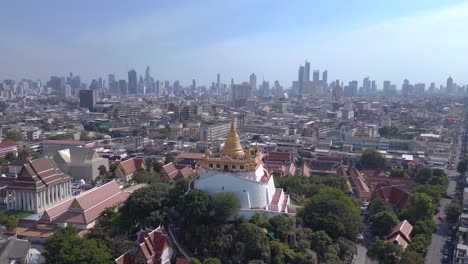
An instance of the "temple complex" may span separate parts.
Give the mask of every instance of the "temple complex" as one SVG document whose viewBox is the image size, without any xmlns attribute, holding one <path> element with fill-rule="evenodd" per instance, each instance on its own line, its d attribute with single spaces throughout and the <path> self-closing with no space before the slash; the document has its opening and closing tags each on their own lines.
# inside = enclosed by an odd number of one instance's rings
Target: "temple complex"
<svg viewBox="0 0 468 264">
<path fill-rule="evenodd" d="M 249 218 L 256 213 L 265 213 L 269 217 L 279 213 L 295 214 L 296 208 L 290 204 L 290 197 L 280 188 L 276 188 L 274 182 L 272 175 L 264 168 L 263 161 L 263 153 L 259 150 L 258 146 L 252 149 L 242 147 L 235 125 L 235 118 L 233 117 L 231 121 L 230 128 L 225 144 L 223 148 L 219 147 L 215 152 L 213 149 L 207 149 L 204 156 L 201 161 L 201 170 L 198 177 L 191 183 L 191 188 L 205 190 L 209 195 L 214 195 L 221 192 L 232 193 L 239 199 L 241 208 L 240 207 L 239 214 Z"/>
</svg>

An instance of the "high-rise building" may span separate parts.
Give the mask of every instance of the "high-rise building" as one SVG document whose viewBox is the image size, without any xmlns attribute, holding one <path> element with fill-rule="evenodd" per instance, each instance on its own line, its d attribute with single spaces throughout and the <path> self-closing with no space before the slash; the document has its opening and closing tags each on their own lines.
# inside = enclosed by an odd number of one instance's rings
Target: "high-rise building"
<svg viewBox="0 0 468 264">
<path fill-rule="evenodd" d="M 453 81 L 452 77 L 450 77 L 447 79 L 446 86 L 447 93 L 452 93 L 454 92 Z"/>
<path fill-rule="evenodd" d="M 217 93 L 221 93 L 221 86 L 220 73 L 217 74 L 216 90 Z"/>
<path fill-rule="evenodd" d="M 434 93 L 436 89 L 435 84 L 436 83 L 432 82 L 429 87 L 428 90 L 429 93 Z"/>
<path fill-rule="evenodd" d="M 304 86 L 304 78 L 305 70 L 304 66 L 300 65 L 298 72 L 298 92 L 299 94 L 303 94 Z"/>
<path fill-rule="evenodd" d="M 314 70 L 313 73 L 313 83 L 315 84 L 319 84 L 320 80 L 320 71 L 318 70 Z"/>
<path fill-rule="evenodd" d="M 119 80 L 118 86 L 119 94 L 120 96 L 125 95 L 129 94 L 128 93 L 127 82 L 126 80 Z"/>
<path fill-rule="evenodd" d="M 244 83 L 240 84 L 233 84 L 231 89 L 232 89 L 231 93 L 232 97 L 232 105 L 238 107 L 245 106 L 248 99 L 250 98 L 251 94 L 251 87 L 250 83 Z"/>
<path fill-rule="evenodd" d="M 423 83 L 418 83 L 414 85 L 414 93 L 420 95 L 420 94 L 424 94 L 425 92 L 425 84 Z"/>
<path fill-rule="evenodd" d="M 327 81 L 328 77 L 328 72 L 326 69 L 324 72 L 323 70 L 322 77 L 322 81 L 325 87 L 328 85 L 328 79 Z"/>
<path fill-rule="evenodd" d="M 367 78 L 364 78 L 363 83 L 363 89 L 362 93 L 365 94 L 369 94 L 371 91 L 371 83 L 369 79 L 369 77 L 365 77 Z"/>
<path fill-rule="evenodd" d="M 128 94 L 137 94 L 137 74 L 135 70 L 133 69 L 128 72 Z"/>
<path fill-rule="evenodd" d="M 388 94 L 390 91 L 391 82 L 389 81 L 384 81 L 383 84 L 383 92 L 386 94 Z"/>
<path fill-rule="evenodd" d="M 251 92 L 254 93 L 257 89 L 257 79 L 255 74 L 253 72 L 250 76 L 250 78 Z"/>
<path fill-rule="evenodd" d="M 375 80 L 372 80 L 371 83 L 371 91 L 372 93 L 376 93 L 377 92 L 377 88 Z"/>
<path fill-rule="evenodd" d="M 305 81 L 310 81 L 310 61 L 309 63 L 306 59 L 304 69 L 304 81 L 307 82 Z"/>
<path fill-rule="evenodd" d="M 196 89 L 196 81 L 194 78 L 192 81 L 192 91 L 195 91 Z"/>
<path fill-rule="evenodd" d="M 405 79 L 402 85 L 402 94 L 407 95 L 412 94 L 413 92 L 413 85 L 411 85 L 408 79 Z"/>
<path fill-rule="evenodd" d="M 148 65 L 145 71 L 145 77 L 144 81 L 145 81 L 147 85 L 149 85 L 151 77 L 150 74 L 150 69 Z"/>
<path fill-rule="evenodd" d="M 97 99 L 97 91 L 95 90 L 80 90 L 79 95 L 80 103 L 80 107 L 87 108 L 91 111 L 94 107 L 96 103 Z"/>
</svg>

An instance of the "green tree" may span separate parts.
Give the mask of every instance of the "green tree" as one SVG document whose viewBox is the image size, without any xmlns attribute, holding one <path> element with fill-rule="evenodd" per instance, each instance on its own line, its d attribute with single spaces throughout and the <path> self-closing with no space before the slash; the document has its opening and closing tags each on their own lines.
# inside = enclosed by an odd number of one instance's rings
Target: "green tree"
<svg viewBox="0 0 468 264">
<path fill-rule="evenodd" d="M 236 196 L 232 193 L 217 193 L 217 194 L 213 196 L 213 208 L 215 213 L 215 217 L 220 223 L 224 223 L 227 219 L 235 215 L 240 207 L 240 202 Z"/>
<path fill-rule="evenodd" d="M 221 260 L 217 258 L 206 258 L 208 259 L 204 259 L 203 264 L 222 264 Z"/>
<path fill-rule="evenodd" d="M 20 141 L 24 138 L 22 138 L 22 134 L 16 131 L 10 130 L 8 131 L 6 131 L 3 133 L 4 137 L 4 141 L 13 141 L 15 142 Z"/>
<path fill-rule="evenodd" d="M 170 162 L 174 163 L 175 162 L 175 158 L 171 153 L 167 153 L 165 156 L 164 161 L 165 164 L 172 163 Z"/>
<path fill-rule="evenodd" d="M 89 135 L 89 132 L 85 131 L 81 132 L 80 136 L 80 140 L 83 141 L 90 141 L 91 139 Z"/>
<path fill-rule="evenodd" d="M 238 227 L 238 233 L 237 240 L 245 245 L 245 257 L 248 259 L 258 259 L 265 253 L 269 254 L 268 249 L 268 241 L 267 237 L 264 233 L 261 228 L 254 225 L 248 222 L 243 222 Z"/>
<path fill-rule="evenodd" d="M 98 167 L 99 175 L 101 176 L 105 175 L 107 173 L 107 169 L 105 165 L 101 165 Z"/>
<path fill-rule="evenodd" d="M 361 161 L 361 165 L 365 168 L 370 169 L 374 169 L 383 168 L 385 165 L 386 160 L 384 156 L 379 152 L 377 150 L 373 149 L 369 148 L 371 149 L 366 149 L 362 154 Z"/>
<path fill-rule="evenodd" d="M 458 221 L 459 217 L 461 214 L 463 210 L 463 209 L 459 201 L 453 200 L 447 205 L 447 206 L 445 209 L 446 218 L 449 223 L 454 224 Z"/>
<path fill-rule="evenodd" d="M 178 206 L 178 211 L 181 215 L 185 223 L 189 223 L 194 224 L 199 223 L 203 223 L 207 217 L 211 208 L 211 201 L 209 196 L 206 192 L 197 189 L 189 192 L 185 194 L 180 198 Z"/>
<path fill-rule="evenodd" d="M 311 249 L 317 253 L 319 260 L 324 260 L 325 256 L 328 252 L 332 252 L 333 254 L 337 255 L 339 251 L 339 249 L 338 245 L 335 245 L 334 240 L 327 235 L 327 233 L 322 230 L 320 230 L 313 233 L 310 241 L 310 245 Z"/>
<path fill-rule="evenodd" d="M 424 184 L 425 185 L 420 185 L 416 187 L 413 191 L 413 193 L 424 193 L 431 197 L 434 204 L 437 204 L 442 197 L 445 193 L 446 192 L 446 188 L 443 186 L 438 185 L 434 185 Z"/>
<path fill-rule="evenodd" d="M 83 239 L 78 236 L 74 228 L 75 227 L 67 227 L 58 230 L 55 234 L 46 239 L 44 246 L 45 251 L 43 254 L 45 257 L 47 263 L 75 264 L 76 263 L 113 263 L 110 252 L 110 249 L 104 244 L 98 245 L 95 239 Z"/>
<path fill-rule="evenodd" d="M 262 260 L 251 260 L 247 263 L 250 264 L 264 264 L 266 263 Z"/>
<path fill-rule="evenodd" d="M 18 151 L 17 155 L 18 159 L 22 161 L 26 161 L 29 157 L 32 157 L 35 153 L 32 149 L 26 146 L 24 146 Z"/>
<path fill-rule="evenodd" d="M 190 260 L 190 264 L 202 264 L 202 262 L 196 258 L 193 258 L 193 256 Z"/>
<path fill-rule="evenodd" d="M 367 256 L 371 259 L 377 261 L 381 264 L 397 264 L 399 261 L 402 252 L 402 248 L 398 245 L 391 243 L 385 243 L 385 242 L 381 240 L 376 240 L 370 247 L 367 252 Z"/>
<path fill-rule="evenodd" d="M 415 180 L 419 183 L 423 184 L 428 182 L 429 180 L 433 175 L 433 170 L 428 167 L 423 167 L 425 168 L 421 168 L 417 173 L 415 177 Z"/>
<path fill-rule="evenodd" d="M 404 169 L 398 168 L 394 168 L 396 169 L 392 169 L 390 173 L 390 177 L 397 178 L 401 178 L 405 177 L 406 173 Z"/>
<path fill-rule="evenodd" d="M 6 152 L 5 159 L 6 161 L 11 162 L 16 160 L 17 159 L 17 155 L 13 152 L 8 152 L 7 154 Z"/>
<path fill-rule="evenodd" d="M 390 211 L 384 211 L 373 215 L 370 219 L 372 223 L 372 228 L 376 231 L 380 233 L 382 235 L 388 235 L 392 229 L 399 222 L 397 216 L 394 212 Z"/>
<path fill-rule="evenodd" d="M 160 183 L 153 185 L 136 190 L 127 200 L 124 205 L 121 209 L 123 216 L 128 218 L 134 224 L 142 224 L 147 217 L 151 216 L 151 221 L 153 222 L 157 220 L 160 223 L 162 223 L 167 215 L 169 208 L 167 208 L 168 200 L 169 187 L 167 185 Z"/>
<path fill-rule="evenodd" d="M 5 213 L 0 213 L 0 225 L 7 227 L 7 229 L 11 230 L 17 227 L 19 221 L 17 217 L 4 214 Z"/>
<path fill-rule="evenodd" d="M 414 193 L 411 197 L 409 202 L 403 209 L 400 215 L 400 219 L 407 219 L 410 223 L 414 223 L 418 221 L 418 220 L 422 220 L 431 219 L 434 214 L 436 209 L 436 205 L 432 201 L 431 197 L 424 193 Z"/>
<path fill-rule="evenodd" d="M 6 162 L 7 161 L 3 158 L 0 158 L 0 165 Z"/>
<path fill-rule="evenodd" d="M 400 264 L 424 264 L 425 262 L 425 257 L 422 255 L 416 252 L 409 250 L 405 250 L 402 255 L 401 257 Z"/>
<path fill-rule="evenodd" d="M 421 234 L 422 234 L 428 237 L 431 237 L 432 233 L 435 232 L 436 228 L 436 223 L 431 219 L 427 219 L 425 220 L 420 220 L 418 221 L 414 224 L 412 234 L 411 234 L 413 237 L 418 235 Z"/>
<path fill-rule="evenodd" d="M 391 204 L 384 199 L 383 199 L 379 197 L 375 197 L 371 202 L 369 205 L 369 214 L 372 215 L 376 214 L 380 212 L 388 211 L 392 211 L 393 213 L 393 208 Z"/>
<path fill-rule="evenodd" d="M 281 242 L 286 243 L 289 241 L 289 238 L 294 236 L 295 232 L 295 219 L 285 214 L 280 214 L 282 215 L 278 215 L 274 216 L 268 220 L 270 224 L 275 235 Z"/>
<path fill-rule="evenodd" d="M 152 165 L 155 172 L 159 173 L 162 169 L 163 167 L 163 163 L 159 162 L 160 161 L 156 161 L 152 163 L 154 164 Z"/>
<path fill-rule="evenodd" d="M 430 236 L 428 237 L 422 234 L 420 234 L 413 237 L 410 244 L 408 248 L 408 250 L 416 252 L 424 256 L 426 256 L 428 249 L 429 246 L 431 241 L 431 237 Z"/>
<path fill-rule="evenodd" d="M 343 236 L 349 239 L 354 240 L 362 226 L 362 220 L 357 201 L 347 196 L 341 191 L 337 189 L 328 187 L 322 187 L 320 193 L 306 200 L 303 207 L 299 210 L 298 215 L 303 221 L 304 225 L 311 228 L 313 230 L 324 230 L 328 235 L 334 239 Z"/>
</svg>

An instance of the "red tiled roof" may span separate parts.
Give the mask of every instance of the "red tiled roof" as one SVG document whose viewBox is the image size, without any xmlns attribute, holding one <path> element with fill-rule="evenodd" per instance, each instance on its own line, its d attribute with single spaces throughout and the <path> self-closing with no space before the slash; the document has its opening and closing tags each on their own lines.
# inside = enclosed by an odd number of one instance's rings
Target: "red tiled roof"
<svg viewBox="0 0 468 264">
<path fill-rule="evenodd" d="M 16 145 L 16 147 L 19 145 L 12 141 L 2 141 L 4 142 L 0 142 L 0 149 L 5 148 L 15 147 Z"/>
<path fill-rule="evenodd" d="M 266 154 L 265 159 L 267 161 L 278 161 L 290 163 L 293 159 L 292 153 L 288 152 L 270 152 Z"/>
<path fill-rule="evenodd" d="M 132 257 L 132 255 L 128 251 L 116 259 L 115 260 L 116 264 L 133 264 Z"/>
<path fill-rule="evenodd" d="M 135 255 L 142 255 L 146 258 L 146 263 L 160 263 L 163 251 L 166 246 L 170 246 L 168 237 L 164 229 L 160 227 L 150 232 L 146 231 L 140 231 L 138 245 L 136 250 Z M 118 258 L 122 258 L 122 256 Z"/>
<path fill-rule="evenodd" d="M 170 162 L 162 167 L 162 169 L 160 173 L 162 177 L 167 177 L 171 180 L 173 180 L 177 178 L 178 172 L 179 172 L 175 166 L 172 162 Z"/>
<path fill-rule="evenodd" d="M 140 158 L 133 158 L 120 162 L 119 167 L 116 169 L 119 170 L 124 174 L 122 175 L 129 175 L 135 172 L 141 168 L 145 168 L 144 163 L 144 159 Z"/>
<path fill-rule="evenodd" d="M 82 224 L 88 224 L 97 219 L 106 208 L 112 207 L 124 201 L 129 197 L 130 193 L 121 191 L 119 185 L 114 181 L 110 182 L 86 192 L 76 197 L 74 197 L 46 210 L 43 214 L 39 222 L 57 222 L 62 223 L 62 222 Z"/>
<path fill-rule="evenodd" d="M 48 187 L 53 186 L 57 184 L 69 181 L 70 177 L 67 175 L 63 174 L 53 160 L 45 158 L 42 158 L 30 161 L 24 165 L 15 181 L 7 188 L 16 190 L 19 189 L 27 189 L 39 191 Z"/>
<path fill-rule="evenodd" d="M 396 225 L 390 233 L 386 238 L 386 242 L 391 242 L 396 243 L 402 246 L 403 249 L 407 249 L 406 248 L 411 241 L 411 240 L 410 236 L 413 229 L 413 227 L 407 220 L 403 220 L 405 221 L 401 221 L 397 226 Z"/>
<path fill-rule="evenodd" d="M 382 186 L 381 188 L 379 184 L 379 187 L 374 191 L 373 196 L 374 197 L 379 197 L 387 201 L 395 207 L 401 209 L 407 204 L 410 198 L 410 196 L 409 192 L 398 186 Z"/>
</svg>

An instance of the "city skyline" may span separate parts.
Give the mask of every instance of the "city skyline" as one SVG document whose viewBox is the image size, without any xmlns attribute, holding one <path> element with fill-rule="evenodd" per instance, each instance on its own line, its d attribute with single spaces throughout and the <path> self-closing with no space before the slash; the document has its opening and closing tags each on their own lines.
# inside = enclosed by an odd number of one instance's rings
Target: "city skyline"
<svg viewBox="0 0 468 264">
<path fill-rule="evenodd" d="M 468 38 L 458 34 L 468 29 L 468 3 L 464 1 L 413 1 L 400 6 L 393 2 L 377 3 L 357 1 L 352 7 L 336 0 L 326 4 L 315 2 L 294 2 L 286 7 L 275 3 L 257 2 L 248 6 L 246 2 L 224 3 L 199 3 L 188 2 L 144 1 L 135 6 L 124 3 L 120 6 L 104 1 L 90 8 L 91 2 L 86 1 L 71 7 L 58 1 L 45 1 L 55 8 L 45 9 L 42 4 L 30 2 L 27 9 L 15 3 L 5 3 L 6 14 L 0 20 L 5 27 L 4 33 L 8 40 L 0 43 L 0 55 L 4 62 L 0 67 L 0 79 L 18 79 L 22 78 L 41 79 L 44 83 L 51 75 L 66 76 L 70 72 L 80 75 L 85 82 L 112 74 L 118 79 L 124 79 L 130 69 L 135 69 L 138 75 L 143 75 L 147 64 L 151 69 L 151 75 L 157 80 L 179 80 L 182 85 L 190 85 L 194 78 L 199 85 L 209 85 L 216 80 L 216 74 L 221 72 L 221 81 L 228 84 L 233 77 L 236 83 L 247 82 L 252 71 L 260 78 L 271 81 L 277 80 L 286 87 L 290 87 L 292 81 L 297 80 L 297 67 L 307 59 L 310 63 L 310 70 L 326 70 L 330 73 L 329 80 L 339 80 L 345 83 L 354 80 L 361 82 L 367 76 L 376 81 L 380 90 L 384 80 L 389 80 L 399 86 L 407 78 L 413 83 L 436 83 L 437 87 L 444 84 L 450 75 L 459 86 L 468 83 L 463 63 L 467 58 L 463 51 L 468 42 Z M 229 14 L 242 11 L 246 19 Z M 311 17 L 309 11 L 318 9 L 324 12 L 314 12 Z M 21 11 L 25 15 L 20 17 L 14 15 Z M 102 12 L 104 7 L 113 12 Z"/>
</svg>

